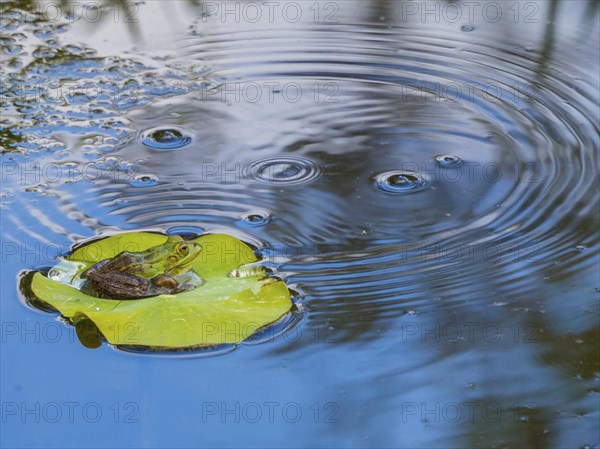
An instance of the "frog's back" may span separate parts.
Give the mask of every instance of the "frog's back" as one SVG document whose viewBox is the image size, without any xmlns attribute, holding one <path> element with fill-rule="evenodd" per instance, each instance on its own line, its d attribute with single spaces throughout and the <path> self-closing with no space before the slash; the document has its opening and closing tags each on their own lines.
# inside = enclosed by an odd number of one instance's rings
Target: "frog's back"
<svg viewBox="0 0 600 449">
<path fill-rule="evenodd" d="M 107 271 L 124 272 L 133 275 L 142 275 L 145 270 L 145 259 L 142 253 L 132 253 L 124 251 L 111 260 L 105 266 Z"/>
<path fill-rule="evenodd" d="M 138 255 L 124 251 L 120 253 L 112 259 L 106 259 L 101 261 L 84 271 L 81 277 L 92 279 L 98 278 L 104 276 L 109 273 L 126 271 L 132 275 L 141 274 L 143 273 L 143 260 Z"/>
</svg>

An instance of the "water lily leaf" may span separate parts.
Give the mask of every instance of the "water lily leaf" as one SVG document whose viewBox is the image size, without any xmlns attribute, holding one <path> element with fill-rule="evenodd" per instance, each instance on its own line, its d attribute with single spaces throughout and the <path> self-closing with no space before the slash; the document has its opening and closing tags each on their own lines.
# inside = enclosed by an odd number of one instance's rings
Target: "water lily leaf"
<svg viewBox="0 0 600 449">
<path fill-rule="evenodd" d="M 101 299 L 85 294 L 76 287 L 78 282 L 72 282 L 83 270 L 99 261 L 116 255 L 123 250 L 141 251 L 165 242 L 167 237 L 161 234 L 145 233 L 126 233 L 100 240 L 79 248 L 54 268 L 61 269 L 70 264 L 69 276 L 58 281 L 56 276 L 49 278 L 37 272 L 32 278 L 31 290 L 41 300 L 51 305 L 74 323 L 83 320 L 91 320 L 97 327 L 109 343 L 117 345 L 149 346 L 159 348 L 181 348 L 230 343 L 239 343 L 249 337 L 258 329 L 277 320 L 290 310 L 292 304 L 289 291 L 285 283 L 265 276 L 264 271 L 256 263 L 258 259 L 250 247 L 234 237 L 226 235 L 205 235 L 194 240 L 203 246 L 202 254 L 195 260 L 192 269 L 207 282 L 195 289 L 171 295 L 161 295 L 149 298 L 134 300 Z"/>
</svg>

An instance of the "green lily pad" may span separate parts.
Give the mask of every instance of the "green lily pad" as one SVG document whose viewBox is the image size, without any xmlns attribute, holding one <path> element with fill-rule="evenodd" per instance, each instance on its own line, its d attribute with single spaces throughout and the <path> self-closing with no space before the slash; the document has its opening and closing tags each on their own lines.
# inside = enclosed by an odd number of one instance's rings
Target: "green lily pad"
<svg viewBox="0 0 600 449">
<path fill-rule="evenodd" d="M 232 236 L 216 234 L 200 236 L 194 240 L 204 248 L 191 269 L 204 279 L 205 283 L 193 290 L 135 300 L 103 299 L 87 295 L 77 288 L 81 283 L 80 274 L 90 266 L 104 259 L 113 257 L 124 250 L 138 252 L 163 243 L 168 239 L 166 235 L 140 232 L 122 234 L 99 240 L 79 248 L 50 271 L 49 278 L 36 272 L 31 279 L 31 289 L 37 298 L 51 305 L 75 324 L 82 320 L 91 320 L 110 344 L 116 345 L 141 346 L 169 349 L 183 348 L 242 342 L 259 329 L 277 320 L 289 311 L 292 305 L 289 291 L 285 283 L 266 276 L 252 248 Z"/>
</svg>

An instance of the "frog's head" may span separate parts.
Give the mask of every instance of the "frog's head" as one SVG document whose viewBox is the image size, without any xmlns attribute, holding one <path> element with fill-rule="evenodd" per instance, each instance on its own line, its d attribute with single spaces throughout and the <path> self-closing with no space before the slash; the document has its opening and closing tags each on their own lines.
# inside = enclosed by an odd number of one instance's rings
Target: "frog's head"
<svg viewBox="0 0 600 449">
<path fill-rule="evenodd" d="M 202 249 L 201 245 L 193 241 L 184 240 L 179 236 L 171 236 L 163 246 L 164 256 L 164 273 L 171 276 L 178 276 L 189 271 L 193 262 L 199 255 Z"/>
</svg>

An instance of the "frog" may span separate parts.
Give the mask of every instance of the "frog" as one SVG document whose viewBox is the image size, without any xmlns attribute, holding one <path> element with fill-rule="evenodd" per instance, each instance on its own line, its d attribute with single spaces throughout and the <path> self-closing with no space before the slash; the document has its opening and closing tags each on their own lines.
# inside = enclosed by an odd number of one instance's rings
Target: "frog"
<svg viewBox="0 0 600 449">
<path fill-rule="evenodd" d="M 173 294 L 192 289 L 200 284 L 201 280 L 191 269 L 191 265 L 200 254 L 202 249 L 201 245 L 193 241 L 185 240 L 180 236 L 169 236 L 165 243 L 150 248 L 144 251 L 136 252 L 123 251 L 112 258 L 101 260 L 81 273 L 81 278 L 87 280 L 94 292 L 103 298 L 114 299 L 140 299 L 165 294 Z"/>
</svg>

